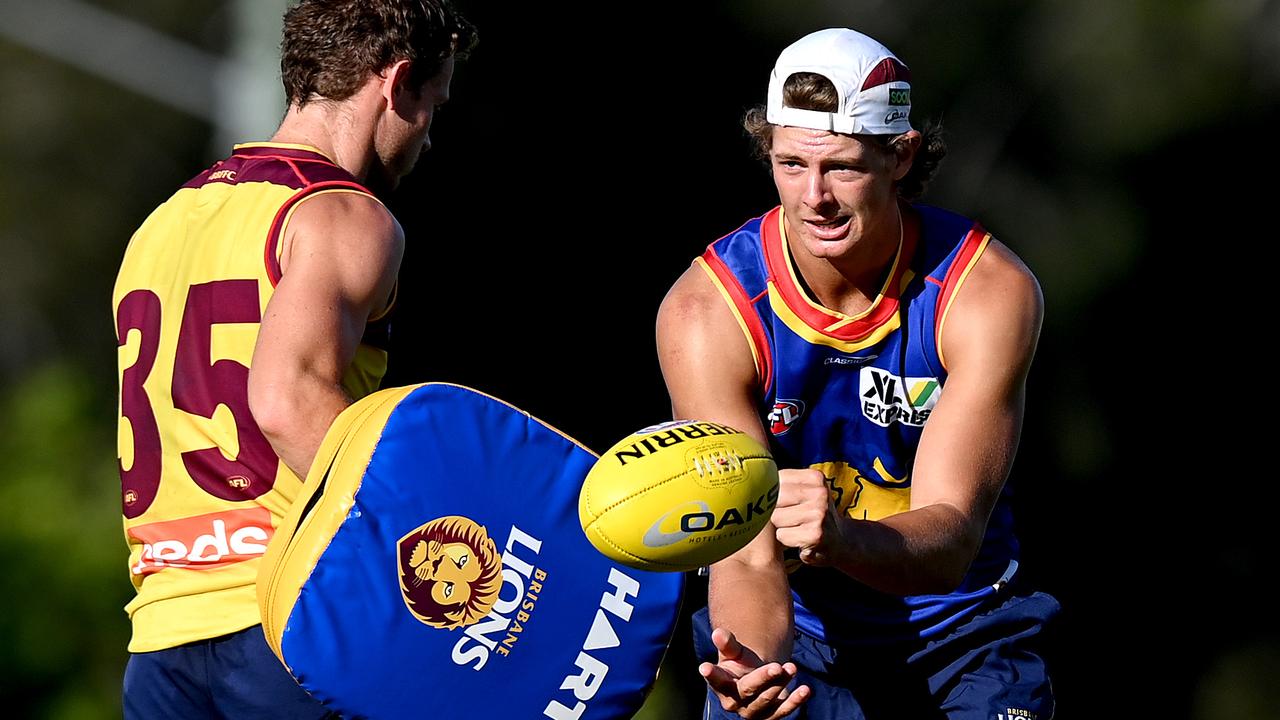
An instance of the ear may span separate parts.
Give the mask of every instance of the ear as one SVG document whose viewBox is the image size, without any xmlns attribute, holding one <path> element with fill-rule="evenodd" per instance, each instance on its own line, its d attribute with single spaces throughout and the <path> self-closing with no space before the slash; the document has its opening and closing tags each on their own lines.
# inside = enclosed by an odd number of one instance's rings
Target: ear
<svg viewBox="0 0 1280 720">
<path fill-rule="evenodd" d="M 901 181 L 907 174 L 912 166 L 916 154 L 922 142 L 922 135 L 914 129 L 896 138 L 892 147 L 895 156 L 896 166 L 893 173 L 894 181 Z"/>
<path fill-rule="evenodd" d="M 411 62 L 407 60 L 399 60 L 385 68 L 381 74 L 382 79 L 381 92 L 390 110 L 396 110 L 401 108 L 407 97 L 406 93 L 412 93 L 416 88 L 411 88 L 410 77 Z"/>
</svg>

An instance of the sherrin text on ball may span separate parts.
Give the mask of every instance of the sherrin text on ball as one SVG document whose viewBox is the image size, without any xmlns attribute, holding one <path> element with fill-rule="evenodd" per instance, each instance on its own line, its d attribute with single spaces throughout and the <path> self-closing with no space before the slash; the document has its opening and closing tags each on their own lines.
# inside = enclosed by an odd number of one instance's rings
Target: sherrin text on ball
<svg viewBox="0 0 1280 720">
<path fill-rule="evenodd" d="M 645 428 L 621 440 L 602 455 L 586 477 L 579 498 L 579 520 L 590 542 L 607 557 L 634 568 L 655 571 L 683 571 L 714 563 L 743 547 L 766 525 L 777 502 L 779 488 L 777 467 L 768 450 L 751 436 L 731 427 L 710 421 L 681 420 Z"/>
</svg>

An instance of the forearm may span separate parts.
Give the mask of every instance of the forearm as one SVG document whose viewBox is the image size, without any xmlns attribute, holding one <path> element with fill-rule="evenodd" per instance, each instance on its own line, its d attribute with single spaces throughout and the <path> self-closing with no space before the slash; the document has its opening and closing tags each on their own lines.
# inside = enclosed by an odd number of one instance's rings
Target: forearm
<svg viewBox="0 0 1280 720">
<path fill-rule="evenodd" d="M 840 519 L 841 547 L 831 560 L 833 566 L 862 583 L 882 592 L 901 595 L 950 593 L 960 584 L 981 542 L 981 529 L 956 508 L 943 504 L 923 507 L 876 521 L 858 520 L 846 517 Z"/>
<path fill-rule="evenodd" d="M 767 566 L 749 566 L 731 558 L 712 566 L 709 585 L 708 600 L 712 628 L 723 628 L 732 632 L 742 644 L 753 649 L 763 660 L 783 662 L 790 658 L 793 638 L 793 610 L 788 581 L 780 560 Z"/>
<path fill-rule="evenodd" d="M 251 393 L 251 408 L 260 427 L 276 453 L 295 475 L 305 480 L 320 445 L 333 420 L 351 403 L 351 399 L 340 386 L 316 376 L 299 375 L 290 381 L 271 384 Z"/>
</svg>

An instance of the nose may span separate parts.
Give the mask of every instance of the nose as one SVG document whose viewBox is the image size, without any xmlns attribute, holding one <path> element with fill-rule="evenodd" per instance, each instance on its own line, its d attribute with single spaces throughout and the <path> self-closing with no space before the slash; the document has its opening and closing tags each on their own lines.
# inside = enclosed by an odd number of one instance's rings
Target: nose
<svg viewBox="0 0 1280 720">
<path fill-rule="evenodd" d="M 807 206 L 815 210 L 822 209 L 833 201 L 826 175 L 820 168 L 810 167 L 805 177 L 804 193 L 802 199 Z"/>
</svg>

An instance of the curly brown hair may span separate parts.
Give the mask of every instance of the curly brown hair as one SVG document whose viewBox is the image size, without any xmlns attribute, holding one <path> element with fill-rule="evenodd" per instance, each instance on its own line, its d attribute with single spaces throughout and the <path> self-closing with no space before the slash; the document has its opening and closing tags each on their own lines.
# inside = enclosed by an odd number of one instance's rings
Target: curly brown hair
<svg viewBox="0 0 1280 720">
<path fill-rule="evenodd" d="M 927 120 L 921 127 L 922 143 L 916 154 L 912 166 L 905 177 L 896 184 L 898 195 L 909 202 L 920 198 L 947 152 L 941 124 Z M 838 94 L 833 84 L 824 76 L 814 73 L 795 73 L 784 82 L 783 103 L 789 107 L 826 112 L 836 111 L 838 105 Z M 743 127 L 754 142 L 755 155 L 768 166 L 774 125 L 768 122 L 765 105 L 749 108 L 743 118 Z M 860 135 L 888 152 L 893 152 L 895 145 L 900 141 L 901 135 Z"/>
<path fill-rule="evenodd" d="M 476 29 L 446 0 L 302 0 L 285 13 L 281 51 L 281 76 L 289 105 L 299 107 L 318 99 L 340 101 L 351 97 L 370 74 L 379 72 L 401 59 L 410 61 L 409 80 L 412 88 L 418 88 L 439 72 L 445 60 L 451 55 L 462 57 L 477 44 Z"/>
</svg>

